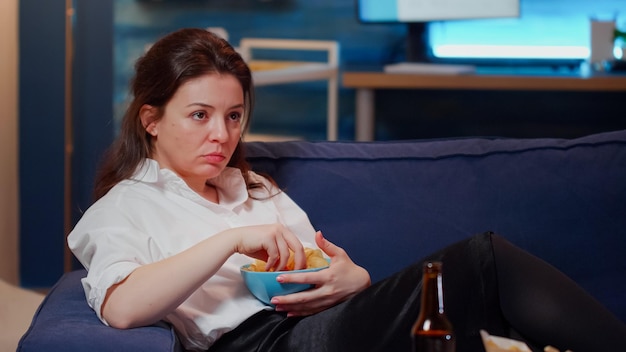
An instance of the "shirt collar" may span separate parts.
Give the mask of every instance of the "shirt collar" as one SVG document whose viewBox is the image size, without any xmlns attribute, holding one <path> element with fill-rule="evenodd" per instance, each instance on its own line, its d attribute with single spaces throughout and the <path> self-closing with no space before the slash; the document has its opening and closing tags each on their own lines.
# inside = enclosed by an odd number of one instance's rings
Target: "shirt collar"
<svg viewBox="0 0 626 352">
<path fill-rule="evenodd" d="M 173 192 L 205 206 L 216 206 L 216 204 L 208 201 L 199 195 L 188 186 L 177 174 L 170 170 L 165 168 L 161 168 L 157 161 L 152 159 L 145 159 L 137 168 L 135 172 L 130 179 L 136 181 L 155 184 L 159 188 Z M 217 188 L 219 196 L 219 202 L 218 206 L 227 208 L 231 210 L 236 207 L 244 203 L 248 198 L 248 191 L 242 174 L 239 168 L 227 167 L 216 177 L 208 180 L 208 182 Z"/>
</svg>

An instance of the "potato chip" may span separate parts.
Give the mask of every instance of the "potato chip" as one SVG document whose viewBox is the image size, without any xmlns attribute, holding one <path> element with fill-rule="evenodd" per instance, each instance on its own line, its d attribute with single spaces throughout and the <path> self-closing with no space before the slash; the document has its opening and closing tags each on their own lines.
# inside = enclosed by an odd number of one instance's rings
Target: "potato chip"
<svg viewBox="0 0 626 352">
<path fill-rule="evenodd" d="M 328 261 L 324 258 L 323 253 L 320 249 L 309 248 L 305 248 L 304 251 L 306 259 L 306 269 L 318 268 L 328 266 Z M 253 263 L 249 264 L 247 268 L 248 271 L 265 272 L 266 262 L 262 260 L 256 259 Z M 290 255 L 286 265 L 283 271 L 291 271 L 295 269 L 295 257 L 293 251 L 290 250 Z M 270 271 L 274 271 L 272 268 Z"/>
<path fill-rule="evenodd" d="M 313 256 L 309 258 L 307 258 L 307 269 L 323 267 L 328 265 L 328 261 L 325 258 L 321 257 Z"/>
</svg>

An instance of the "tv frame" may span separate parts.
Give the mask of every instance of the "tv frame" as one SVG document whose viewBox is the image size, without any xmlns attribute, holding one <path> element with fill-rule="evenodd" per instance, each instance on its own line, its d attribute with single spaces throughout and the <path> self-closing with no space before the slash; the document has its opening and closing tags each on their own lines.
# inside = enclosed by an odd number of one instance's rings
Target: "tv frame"
<svg viewBox="0 0 626 352">
<path fill-rule="evenodd" d="M 362 0 L 355 0 L 355 16 L 359 23 L 367 25 L 372 24 L 389 24 L 398 25 L 405 24 L 407 27 L 406 42 L 405 61 L 410 62 L 428 62 L 470 64 L 492 66 L 506 66 L 519 65 L 538 66 L 567 67 L 571 69 L 577 69 L 583 60 L 581 59 L 537 59 L 515 58 L 508 59 L 498 58 L 441 58 L 435 57 L 431 49 L 428 29 L 429 23 L 435 22 L 448 21 L 497 18 L 488 16 L 482 17 L 469 17 L 465 19 L 443 19 L 423 20 L 417 21 L 391 20 L 369 21 L 362 18 L 360 9 Z M 518 8 L 517 14 L 520 15 L 520 2 L 523 0 L 517 0 Z M 385 1 L 396 1 L 394 0 L 382 0 Z"/>
<path fill-rule="evenodd" d="M 423 23 L 441 21 L 469 20 L 474 19 L 504 18 L 520 17 L 520 0 L 508 0 L 516 3 L 516 12 L 508 15 L 502 15 L 494 14 L 490 15 L 484 14 L 485 15 L 476 14 L 472 15 L 438 16 L 419 18 L 413 20 L 403 19 L 398 16 L 391 20 L 368 20 L 362 17 L 361 10 L 363 3 L 368 2 L 373 0 L 356 0 L 357 19 L 362 23 Z M 378 1 L 392 2 L 397 2 L 400 0 L 376 0 Z"/>
</svg>

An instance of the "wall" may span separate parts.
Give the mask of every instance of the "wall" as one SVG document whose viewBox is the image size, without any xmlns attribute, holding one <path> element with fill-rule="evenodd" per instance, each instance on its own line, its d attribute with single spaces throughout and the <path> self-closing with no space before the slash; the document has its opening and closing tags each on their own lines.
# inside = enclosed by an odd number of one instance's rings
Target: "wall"
<svg viewBox="0 0 626 352">
<path fill-rule="evenodd" d="M 18 187 L 17 158 L 17 123 L 18 119 L 17 104 L 18 99 L 17 90 L 18 47 L 17 16 L 18 0 L 2 0 L 0 4 L 0 72 L 0 107 L 2 107 L 2 114 L 0 114 L 0 171 L 0 212 L 0 278 L 15 285 L 18 280 L 18 202 L 17 191 Z"/>
<path fill-rule="evenodd" d="M 63 250 L 65 242 L 64 221 L 65 111 L 65 0 L 19 0 L 19 104 L 19 170 L 20 252 L 19 261 L 20 283 L 23 287 L 35 288 L 51 286 L 63 272 Z"/>
<path fill-rule="evenodd" d="M 66 187 L 65 180 L 65 97 L 66 69 L 65 0 L 20 0 L 19 5 L 19 44 L 20 56 L 19 79 L 19 123 L 20 237 L 20 282 L 23 287 L 44 288 L 52 286 L 67 269 L 63 254 L 66 248 L 65 205 Z M 75 1 L 73 44 L 74 49 L 72 83 L 73 146 L 67 149 L 73 151 L 71 164 L 71 213 L 77 217 L 90 203 L 93 176 L 97 160 L 104 147 L 110 143 L 113 134 L 111 125 L 112 113 L 112 0 Z M 42 56 L 46 62 L 42 66 Z"/>
</svg>

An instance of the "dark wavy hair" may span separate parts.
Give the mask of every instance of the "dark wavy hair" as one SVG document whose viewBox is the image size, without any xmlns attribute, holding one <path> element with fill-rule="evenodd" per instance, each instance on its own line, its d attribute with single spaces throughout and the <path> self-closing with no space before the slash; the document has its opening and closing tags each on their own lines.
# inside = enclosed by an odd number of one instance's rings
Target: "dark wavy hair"
<svg viewBox="0 0 626 352">
<path fill-rule="evenodd" d="M 126 111 L 121 124 L 119 135 L 105 154 L 95 180 L 94 197 L 96 201 L 121 181 L 130 178 L 140 164 L 152 155 L 152 137 L 145 129 L 139 116 L 140 109 L 145 103 L 158 109 L 157 119 L 162 118 L 166 105 L 181 85 L 190 80 L 208 74 L 228 74 L 234 76 L 241 85 L 244 95 L 245 114 L 242 120 L 242 134 L 249 127 L 253 104 L 253 86 L 251 72 L 247 64 L 228 42 L 214 34 L 202 29 L 187 28 L 169 34 L 157 41 L 135 64 L 135 75 L 131 82 L 132 99 Z M 260 187 L 258 183 L 251 183 L 247 176 L 250 169 L 245 157 L 241 138 L 228 164 L 241 170 L 249 189 Z"/>
</svg>

